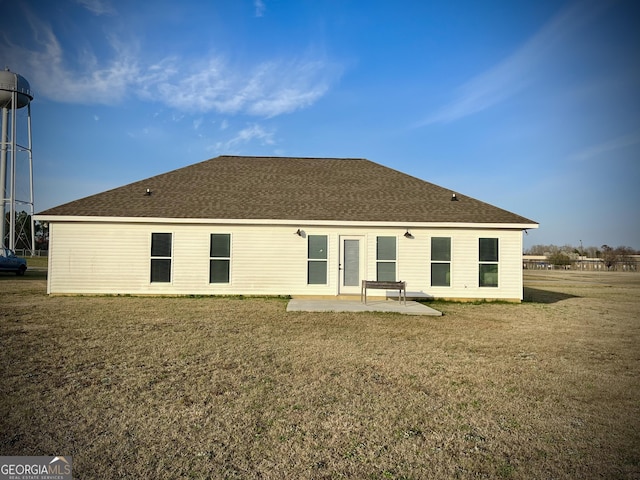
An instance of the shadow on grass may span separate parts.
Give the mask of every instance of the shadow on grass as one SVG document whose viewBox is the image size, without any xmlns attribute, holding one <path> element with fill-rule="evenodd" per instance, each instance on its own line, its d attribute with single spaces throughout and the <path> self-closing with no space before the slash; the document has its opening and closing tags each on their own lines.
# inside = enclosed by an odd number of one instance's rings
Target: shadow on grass
<svg viewBox="0 0 640 480">
<path fill-rule="evenodd" d="M 578 296 L 564 293 L 527 287 L 524 287 L 523 296 L 523 301 L 525 302 L 549 304 L 572 298 L 578 298 Z"/>
</svg>

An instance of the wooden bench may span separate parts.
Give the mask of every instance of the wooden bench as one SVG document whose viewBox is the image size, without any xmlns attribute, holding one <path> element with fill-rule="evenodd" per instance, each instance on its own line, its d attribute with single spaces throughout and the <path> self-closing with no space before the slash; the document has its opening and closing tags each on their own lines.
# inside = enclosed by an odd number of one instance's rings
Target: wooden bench
<svg viewBox="0 0 640 480">
<path fill-rule="evenodd" d="M 389 281 L 377 281 L 363 280 L 361 288 L 361 300 L 365 305 L 367 302 L 367 289 L 377 289 L 394 290 L 398 290 L 399 294 L 399 302 L 404 300 L 404 305 L 406 305 L 406 282 L 402 281 L 393 282 Z"/>
</svg>

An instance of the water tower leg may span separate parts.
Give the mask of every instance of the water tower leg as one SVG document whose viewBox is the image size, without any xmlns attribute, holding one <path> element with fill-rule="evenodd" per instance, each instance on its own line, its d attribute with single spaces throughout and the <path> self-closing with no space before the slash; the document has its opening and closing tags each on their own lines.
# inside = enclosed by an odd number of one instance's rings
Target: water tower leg
<svg viewBox="0 0 640 480">
<path fill-rule="evenodd" d="M 28 133 L 27 137 L 28 139 L 28 152 L 29 174 L 30 202 L 29 204 L 30 208 L 30 212 L 31 244 L 31 257 L 35 256 L 35 226 L 34 215 L 35 213 L 34 204 L 35 206 L 34 197 L 33 162 L 32 149 L 32 139 L 31 132 L 32 128 L 31 121 L 31 111 L 30 104 L 28 104 L 27 109 L 28 113 L 27 117 Z"/>
<path fill-rule="evenodd" d="M 0 222 L 0 247 L 5 247 L 6 225 L 6 179 L 7 157 L 8 129 L 8 109 L 4 106 L 2 109 L 2 129 L 0 141 L 1 141 L 0 164 L 0 189 L 1 205 L 0 212 L 2 215 L 2 219 Z"/>
<path fill-rule="evenodd" d="M 17 108 L 12 108 L 11 113 L 11 172 L 9 197 L 10 201 L 9 212 L 9 237 L 8 248 L 13 251 L 15 251 L 16 243 L 15 244 L 16 205 L 16 168 L 17 164 L 16 139 L 17 129 L 16 125 L 17 113 Z M 13 91 L 12 94 L 12 105 L 17 105 L 17 92 Z"/>
</svg>

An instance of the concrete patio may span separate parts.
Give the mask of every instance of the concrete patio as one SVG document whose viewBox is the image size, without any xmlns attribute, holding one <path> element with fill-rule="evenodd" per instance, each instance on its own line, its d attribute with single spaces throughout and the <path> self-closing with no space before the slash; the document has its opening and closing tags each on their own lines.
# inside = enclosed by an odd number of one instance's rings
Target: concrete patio
<svg viewBox="0 0 640 480">
<path fill-rule="evenodd" d="M 415 301 L 400 302 L 396 300 L 370 300 L 365 304 L 358 301 L 333 299 L 294 299 L 290 300 L 287 306 L 287 312 L 294 312 L 298 311 L 305 312 L 390 312 L 408 315 L 442 316 L 442 313 L 430 307 Z"/>
</svg>

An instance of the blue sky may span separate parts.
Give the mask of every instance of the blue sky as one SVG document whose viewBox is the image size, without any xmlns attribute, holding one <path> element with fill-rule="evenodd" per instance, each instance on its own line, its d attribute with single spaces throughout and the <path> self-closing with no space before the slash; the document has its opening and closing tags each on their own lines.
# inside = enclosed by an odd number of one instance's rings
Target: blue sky
<svg viewBox="0 0 640 480">
<path fill-rule="evenodd" d="M 36 211 L 224 154 L 365 158 L 539 221 L 541 227 L 524 237 L 525 247 L 537 244 L 640 246 L 640 5 L 634 1 L 440 1 L 236 0 L 131 2 L 110 0 L 0 1 L 0 52 L 4 65 L 27 78 L 35 94 L 32 109 Z"/>
</svg>

